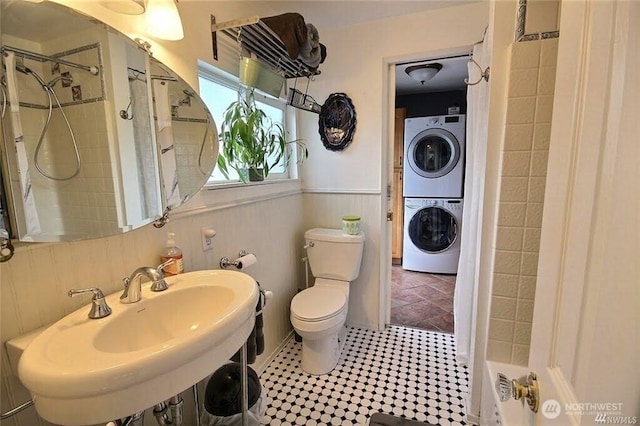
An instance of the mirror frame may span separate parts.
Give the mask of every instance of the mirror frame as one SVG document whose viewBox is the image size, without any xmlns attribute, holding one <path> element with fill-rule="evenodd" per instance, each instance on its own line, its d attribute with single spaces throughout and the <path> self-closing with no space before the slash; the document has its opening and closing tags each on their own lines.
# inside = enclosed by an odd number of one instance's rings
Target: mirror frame
<svg viewBox="0 0 640 426">
<path fill-rule="evenodd" d="M 173 115 L 174 105 L 170 105 L 172 112 L 170 120 L 183 118 L 183 122 L 195 122 L 207 124 L 201 131 L 193 131 L 190 136 L 182 136 L 184 141 L 191 140 L 195 143 L 195 139 L 201 136 L 200 153 L 194 153 L 194 148 L 189 151 L 194 163 L 193 170 L 197 170 L 202 176 L 201 180 L 196 177 L 187 183 L 188 190 L 184 193 L 178 202 L 170 203 L 167 198 L 161 182 L 160 189 L 161 208 L 151 215 L 133 225 L 124 224 L 117 227 L 116 232 L 107 232 L 89 233 L 66 238 L 64 232 L 58 232 L 48 238 L 40 239 L 31 237 L 25 238 L 18 229 L 18 219 L 19 213 L 14 205 L 21 197 L 11 189 L 10 165 L 8 152 L 14 145 L 12 126 L 8 125 L 10 117 L 5 117 L 7 126 L 3 126 L 3 145 L 1 149 L 2 157 L 0 167 L 4 184 L 3 192 L 5 196 L 0 207 L 3 214 L 8 213 L 9 220 L 4 221 L 12 238 L 27 242 L 53 242 L 74 241 L 106 237 L 112 235 L 117 235 L 152 223 L 158 228 L 167 217 L 168 212 L 180 206 L 190 199 L 204 187 L 216 166 L 219 145 L 219 141 L 215 122 L 205 103 L 196 91 L 183 79 L 168 66 L 152 57 L 147 45 L 133 40 L 125 34 L 96 18 L 88 16 L 62 4 L 49 2 L 40 4 L 17 1 L 32 7 L 47 7 L 49 12 L 54 9 L 89 23 L 95 28 L 99 27 L 108 34 L 114 34 L 121 37 L 133 46 L 144 51 L 151 61 L 156 63 L 164 70 L 168 70 L 180 85 L 179 90 L 185 93 L 189 92 L 195 107 L 204 107 L 204 113 L 199 112 L 194 116 L 198 118 L 181 117 L 177 115 Z M 105 119 L 107 123 L 107 130 L 118 144 L 122 143 L 121 137 L 116 131 L 116 122 L 128 119 L 117 113 L 127 105 L 117 105 L 117 111 L 114 99 L 107 99 L 112 104 L 107 108 L 105 103 Z M 151 132 L 150 139 L 144 139 L 158 151 L 158 159 L 156 165 L 156 175 L 162 175 L 160 160 L 161 149 L 160 142 L 157 138 L 159 131 L 155 101 L 151 104 Z M 110 70 L 104 65 L 100 71 L 100 76 L 103 85 L 108 84 Z M 113 169 L 122 171 L 123 166 L 118 161 L 111 163 Z M 153 99 L 155 95 L 149 83 L 147 94 L 148 98 Z M 11 13 L 3 14 L 2 19 L 14 19 Z M 6 31 L 3 24 L 2 45 L 6 42 L 5 35 Z M 122 179 L 122 175 L 119 174 L 123 186 L 132 181 Z M 207 157 L 211 160 L 202 165 L 200 160 Z M 176 152 L 181 148 L 176 138 Z"/>
</svg>

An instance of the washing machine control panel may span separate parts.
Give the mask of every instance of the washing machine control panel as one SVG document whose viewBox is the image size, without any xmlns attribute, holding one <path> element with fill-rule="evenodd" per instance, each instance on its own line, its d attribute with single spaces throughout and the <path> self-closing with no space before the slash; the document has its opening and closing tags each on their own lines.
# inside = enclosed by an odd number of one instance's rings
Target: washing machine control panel
<svg viewBox="0 0 640 426">
<path fill-rule="evenodd" d="M 446 208 L 453 211 L 458 211 L 462 210 L 462 201 L 460 200 L 447 200 L 446 203 Z"/>
<path fill-rule="evenodd" d="M 462 210 L 462 200 L 452 199 L 412 199 L 409 201 L 408 199 L 409 204 L 413 207 L 420 207 L 437 206 L 444 207 L 450 210 Z"/>
<path fill-rule="evenodd" d="M 461 115 L 452 115 L 450 116 L 438 116 L 426 117 L 410 118 L 406 120 L 407 124 L 411 124 L 416 125 L 420 128 L 442 127 L 446 124 L 456 123 L 460 123 L 461 119 Z"/>
</svg>

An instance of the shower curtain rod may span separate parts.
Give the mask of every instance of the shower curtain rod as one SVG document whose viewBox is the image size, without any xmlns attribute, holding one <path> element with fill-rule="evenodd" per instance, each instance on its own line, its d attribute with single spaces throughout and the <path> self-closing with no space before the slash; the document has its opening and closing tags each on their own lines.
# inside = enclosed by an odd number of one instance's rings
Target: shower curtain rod
<svg viewBox="0 0 640 426">
<path fill-rule="evenodd" d="M 151 77 L 152 80 L 159 80 L 174 81 L 174 82 L 178 81 L 175 77 L 167 76 L 156 75 L 152 74 Z M 140 75 L 145 75 L 146 77 L 146 72 L 131 67 L 127 67 L 128 70 L 133 72 L 134 73 L 134 77 L 138 77 Z"/>
<path fill-rule="evenodd" d="M 467 54 L 458 54 L 456 55 L 439 57 L 433 58 L 414 60 L 410 60 L 396 63 L 395 65 L 399 66 L 413 64 L 419 64 L 426 63 L 424 64 L 430 63 L 436 61 L 440 61 L 448 59 L 454 59 L 459 58 L 466 57 L 469 55 Z"/>
<path fill-rule="evenodd" d="M 41 60 L 55 62 L 72 67 L 84 70 L 94 75 L 98 75 L 98 67 L 94 66 L 88 66 L 79 64 L 61 59 L 54 57 L 36 53 L 25 50 L 18 48 L 7 46 L 2 46 L 2 52 L 9 51 L 22 55 L 31 59 Z"/>
<path fill-rule="evenodd" d="M 151 79 L 153 80 L 157 80 L 170 81 L 176 82 L 178 81 L 177 79 L 173 77 L 169 77 L 157 75 L 151 75 Z"/>
</svg>

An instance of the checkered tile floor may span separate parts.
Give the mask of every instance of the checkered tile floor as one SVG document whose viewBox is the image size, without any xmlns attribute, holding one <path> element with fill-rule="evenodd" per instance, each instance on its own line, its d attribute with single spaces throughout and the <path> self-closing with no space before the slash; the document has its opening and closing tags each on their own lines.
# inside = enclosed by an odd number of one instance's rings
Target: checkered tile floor
<svg viewBox="0 0 640 426">
<path fill-rule="evenodd" d="M 468 378 L 466 368 L 456 365 L 454 354 L 454 337 L 448 334 L 397 326 L 393 326 L 381 332 L 357 328 L 349 328 L 345 347 L 337 367 L 327 375 L 315 376 L 304 373 L 299 365 L 303 346 L 292 338 L 281 352 L 269 365 L 260 378 L 266 398 L 267 408 L 261 423 L 267 425 L 367 425 L 371 415 L 379 412 L 438 425 L 464 425 L 463 398 L 468 391 Z"/>
</svg>

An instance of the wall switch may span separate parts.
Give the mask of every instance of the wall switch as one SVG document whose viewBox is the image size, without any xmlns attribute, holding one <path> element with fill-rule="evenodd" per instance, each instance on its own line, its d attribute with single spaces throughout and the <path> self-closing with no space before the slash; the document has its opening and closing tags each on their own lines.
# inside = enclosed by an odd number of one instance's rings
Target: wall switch
<svg viewBox="0 0 640 426">
<path fill-rule="evenodd" d="M 211 228 L 207 227 L 203 227 L 205 228 L 201 228 L 202 246 L 203 251 L 207 251 L 208 250 L 213 249 L 213 244 L 212 240 L 215 235 L 216 235 L 216 231 Z"/>
</svg>

